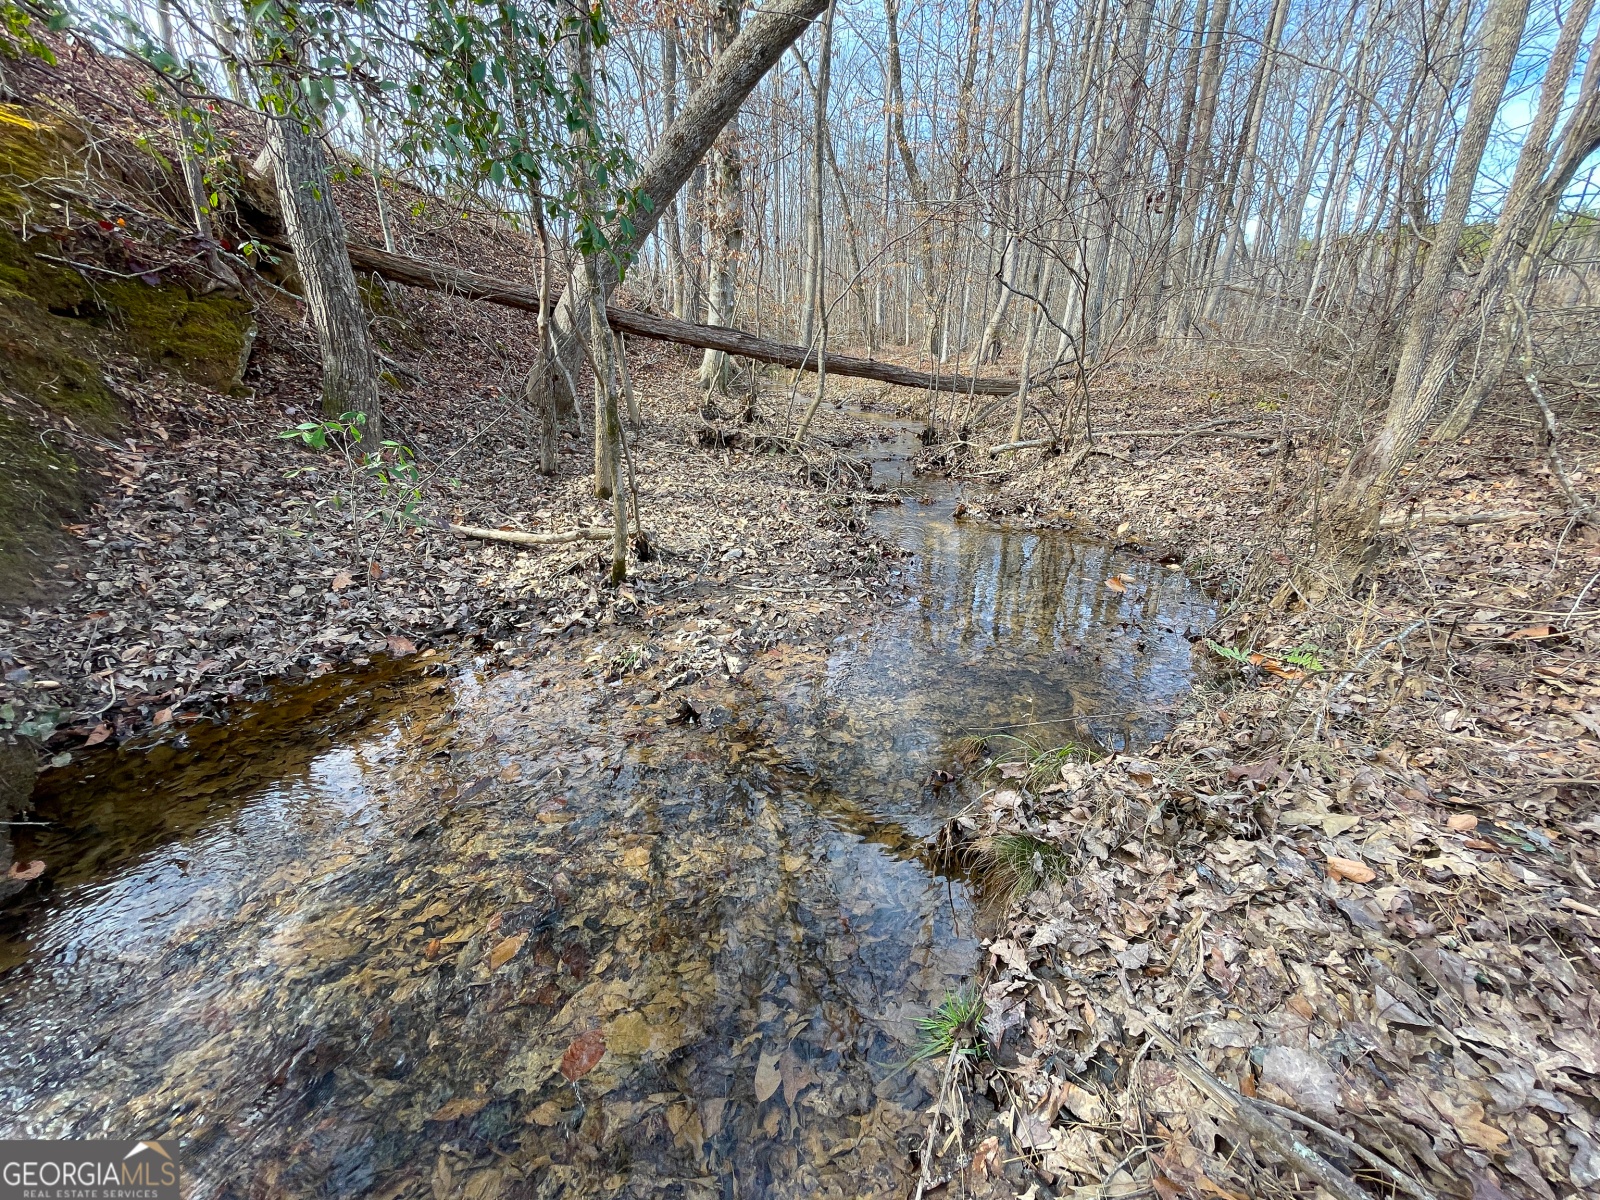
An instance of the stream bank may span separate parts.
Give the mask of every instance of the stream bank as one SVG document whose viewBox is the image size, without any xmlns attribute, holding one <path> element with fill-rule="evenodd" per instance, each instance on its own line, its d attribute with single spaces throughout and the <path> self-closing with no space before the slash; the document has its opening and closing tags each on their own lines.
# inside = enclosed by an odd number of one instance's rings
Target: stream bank
<svg viewBox="0 0 1600 1200">
<path fill-rule="evenodd" d="M 1600 739 L 1600 621 L 1594 600 L 1600 533 L 1569 514 L 1524 397 L 1501 394 L 1462 441 L 1431 446 L 1402 480 L 1358 594 L 1319 593 L 1315 497 L 1357 444 L 1311 431 L 1360 429 L 1347 396 L 1312 388 L 1303 374 L 1213 359 L 1136 358 L 1095 380 L 1093 410 L 1105 454 L 1081 460 L 1035 452 L 955 463 L 995 488 L 976 509 L 1033 525 L 1074 528 L 1178 558 L 1222 599 L 1222 612 L 1198 658 L 1200 682 L 1169 735 L 1135 758 L 992 779 L 982 819 L 1001 836 L 1033 839 L 1050 861 L 1036 888 L 1016 896 L 989 949 L 988 1007 L 1004 1012 L 1022 1048 L 998 1095 L 1015 1148 L 1059 1194 L 1308 1195 L 1307 1152 L 1368 1194 L 1538 1198 L 1590 1195 L 1600 1182 L 1600 953 Z M 1583 404 L 1568 396 L 1561 427 L 1585 420 Z M 1592 477 L 1596 454 L 1587 448 L 1576 459 Z M 1006 440 L 1000 421 L 974 439 Z"/>
</svg>

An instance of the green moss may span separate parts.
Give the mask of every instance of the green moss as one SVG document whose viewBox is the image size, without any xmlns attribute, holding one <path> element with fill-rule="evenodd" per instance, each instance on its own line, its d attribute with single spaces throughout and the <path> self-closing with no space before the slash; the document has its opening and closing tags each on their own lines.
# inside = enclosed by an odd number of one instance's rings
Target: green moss
<svg viewBox="0 0 1600 1200">
<path fill-rule="evenodd" d="M 0 602 L 11 603 L 34 590 L 34 581 L 62 538 L 61 525 L 83 511 L 89 501 L 89 492 L 75 458 L 50 446 L 35 423 L 9 405 L 0 407 L 0 458 L 7 485 L 0 489 Z"/>
<path fill-rule="evenodd" d="M 154 287 L 141 280 L 83 275 L 38 258 L 40 253 L 66 257 L 50 237 L 35 237 L 22 242 L 9 226 L 18 225 L 31 213 L 35 224 L 53 218 L 46 202 L 30 197 L 27 188 L 41 179 L 84 174 L 81 134 L 66 123 L 35 120 L 36 115 L 0 105 L 0 215 L 7 227 L 0 236 L 0 302 L 14 303 L 19 296 L 65 322 L 89 322 L 97 331 L 94 341 L 103 342 L 108 331 L 116 344 L 151 364 L 220 391 L 236 386 L 244 354 L 253 335 L 252 307 L 247 301 L 224 294 L 197 294 L 180 282 L 163 282 Z M 59 338 L 71 341 L 73 333 L 60 326 Z M 28 321 L 38 334 L 38 322 Z"/>
<path fill-rule="evenodd" d="M 117 280 L 98 289 L 112 315 L 112 321 L 139 358 L 221 392 L 237 386 L 252 324 L 252 308 L 247 302 L 224 295 L 195 296 L 179 285 L 152 287 L 137 280 Z"/>
<path fill-rule="evenodd" d="M 197 295 L 179 281 L 150 286 L 141 280 L 81 273 L 39 257 L 71 257 L 53 237 L 18 235 L 27 225 L 56 224 L 61 218 L 30 188 L 40 180 L 82 174 L 81 137 L 70 126 L 33 120 L 13 107 L 0 105 L 0 385 L 6 393 L 0 408 L 0 603 L 13 603 L 29 592 L 40 560 L 57 552 L 62 524 L 86 509 L 91 493 L 81 469 L 50 429 L 64 423 L 86 434 L 115 437 L 128 416 L 105 380 L 99 365 L 107 353 L 131 352 L 158 369 L 171 371 L 219 391 L 234 387 L 253 328 L 249 303 L 224 294 Z"/>
</svg>

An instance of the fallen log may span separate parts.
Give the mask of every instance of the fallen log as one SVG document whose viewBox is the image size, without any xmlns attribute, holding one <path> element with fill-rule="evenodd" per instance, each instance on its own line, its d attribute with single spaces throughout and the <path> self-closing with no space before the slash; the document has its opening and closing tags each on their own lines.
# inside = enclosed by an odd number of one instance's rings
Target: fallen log
<svg viewBox="0 0 1600 1200">
<path fill-rule="evenodd" d="M 347 249 L 353 267 L 405 285 L 535 313 L 539 312 L 539 293 L 535 287 L 352 243 Z M 607 317 L 614 329 L 644 338 L 712 350 L 785 367 L 815 372 L 818 358 L 817 351 L 763 339 L 737 329 L 701 325 L 608 304 Z M 1006 396 L 1016 393 L 1018 381 L 999 377 L 978 378 L 956 375 L 935 375 L 891 363 L 828 352 L 823 356 L 828 373 L 919 389 L 991 396 Z M 560 294 L 551 297 L 552 309 Z"/>
<path fill-rule="evenodd" d="M 1495 510 L 1461 513 L 1429 513 L 1421 511 L 1384 516 L 1379 523 L 1379 528 L 1384 530 L 1406 528 L 1415 525 L 1429 525 L 1463 527 L 1521 520 L 1539 520 L 1547 518 L 1553 514 L 1524 510 Z"/>
<path fill-rule="evenodd" d="M 989 448 L 986 453 L 989 458 L 993 459 L 1001 454 L 1035 448 L 1052 448 L 1058 443 L 1054 437 L 1046 437 L 1019 441 L 996 445 Z"/>
<path fill-rule="evenodd" d="M 609 527 L 582 527 L 569 531 L 554 533 L 534 533 L 455 524 L 451 523 L 447 527 L 449 531 L 462 536 L 511 544 L 537 546 L 566 544 L 582 540 L 605 541 L 612 537 L 614 531 Z"/>
</svg>

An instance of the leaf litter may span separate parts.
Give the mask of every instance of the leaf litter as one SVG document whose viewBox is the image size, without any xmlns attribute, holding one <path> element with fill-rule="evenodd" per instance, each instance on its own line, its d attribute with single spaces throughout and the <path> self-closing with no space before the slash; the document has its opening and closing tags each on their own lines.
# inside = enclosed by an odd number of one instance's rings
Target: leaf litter
<svg viewBox="0 0 1600 1200">
<path fill-rule="evenodd" d="M 1591 1195 L 1599 1184 L 1600 1006 L 1597 699 L 1596 530 L 1567 520 L 1543 453 L 1506 399 L 1461 444 L 1435 447 L 1400 485 L 1389 533 L 1359 596 L 1321 595 L 1301 498 L 1338 466 L 1286 435 L 1264 455 L 1223 446 L 1163 458 L 1160 441 L 1124 439 L 1130 458 L 1070 475 L 1067 459 L 1019 462 L 976 513 L 1097 532 L 1151 558 L 1179 562 L 1224 600 L 1221 618 L 1196 650 L 1203 680 L 1170 733 L 1135 756 L 1065 763 L 1051 780 L 1027 770 L 993 770 L 984 804 L 951 827 L 946 841 L 976 849 L 1004 838 L 1032 837 L 1071 857 L 1071 867 L 1017 897 L 990 944 L 984 990 L 992 1061 L 969 1070 L 964 1087 L 1001 1110 L 985 1124 L 942 1107 L 931 1119 L 945 1151 L 923 1168 L 923 1183 L 983 1184 L 1001 1161 L 1027 1164 L 1014 1186 L 1057 1195 L 1536 1197 Z M 1270 377 L 1255 393 L 1232 376 L 1131 369 L 1095 385 L 1098 421 L 1175 430 L 1230 406 L 1245 421 L 1288 396 Z M 1443 520 L 1480 509 L 1526 513 L 1526 518 L 1463 526 Z M 1324 419 L 1312 394 L 1280 422 L 1286 430 Z M 1065 1087 L 1094 1097 L 1082 1114 L 1059 1100 Z"/>
</svg>

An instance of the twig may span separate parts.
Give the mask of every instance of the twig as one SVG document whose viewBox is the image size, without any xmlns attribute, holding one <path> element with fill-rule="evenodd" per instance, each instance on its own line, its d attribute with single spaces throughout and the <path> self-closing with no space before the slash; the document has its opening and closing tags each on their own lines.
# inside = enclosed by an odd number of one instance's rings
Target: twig
<svg viewBox="0 0 1600 1200">
<path fill-rule="evenodd" d="M 1400 1170 L 1376 1152 L 1368 1149 L 1349 1137 L 1297 1111 L 1256 1097 L 1251 1102 L 1267 1111 L 1292 1120 L 1318 1133 L 1344 1148 L 1387 1176 L 1398 1188 L 1419 1200 L 1436 1200 L 1435 1196 L 1410 1175 Z"/>
<path fill-rule="evenodd" d="M 1056 439 L 1052 437 L 1046 437 L 1013 442 L 997 445 L 989 448 L 986 455 L 992 459 L 1003 453 L 1035 448 L 1055 447 Z"/>
<path fill-rule="evenodd" d="M 71 267 L 78 270 L 98 273 L 119 279 L 136 279 L 175 267 L 189 260 L 183 259 L 157 265 L 131 273 L 118 272 L 110 269 L 92 264 L 79 262 L 47 254 L 36 251 L 34 257 L 47 261 Z"/>
<path fill-rule="evenodd" d="M 1083 447 L 1074 453 L 1067 463 L 1063 473 L 1063 478 L 1069 478 L 1076 469 L 1091 455 L 1099 455 L 1113 458 L 1123 462 L 1131 461 L 1129 455 L 1123 452 L 1091 444 Z"/>
<path fill-rule="evenodd" d="M 922 1200 L 925 1190 L 932 1186 L 931 1169 L 934 1156 L 933 1147 L 939 1124 L 938 1118 L 944 1108 L 946 1095 L 949 1091 L 954 1068 L 961 1054 L 953 1048 L 948 1056 L 940 1089 L 929 1127 L 920 1165 L 918 1182 L 912 1200 Z"/>
</svg>

